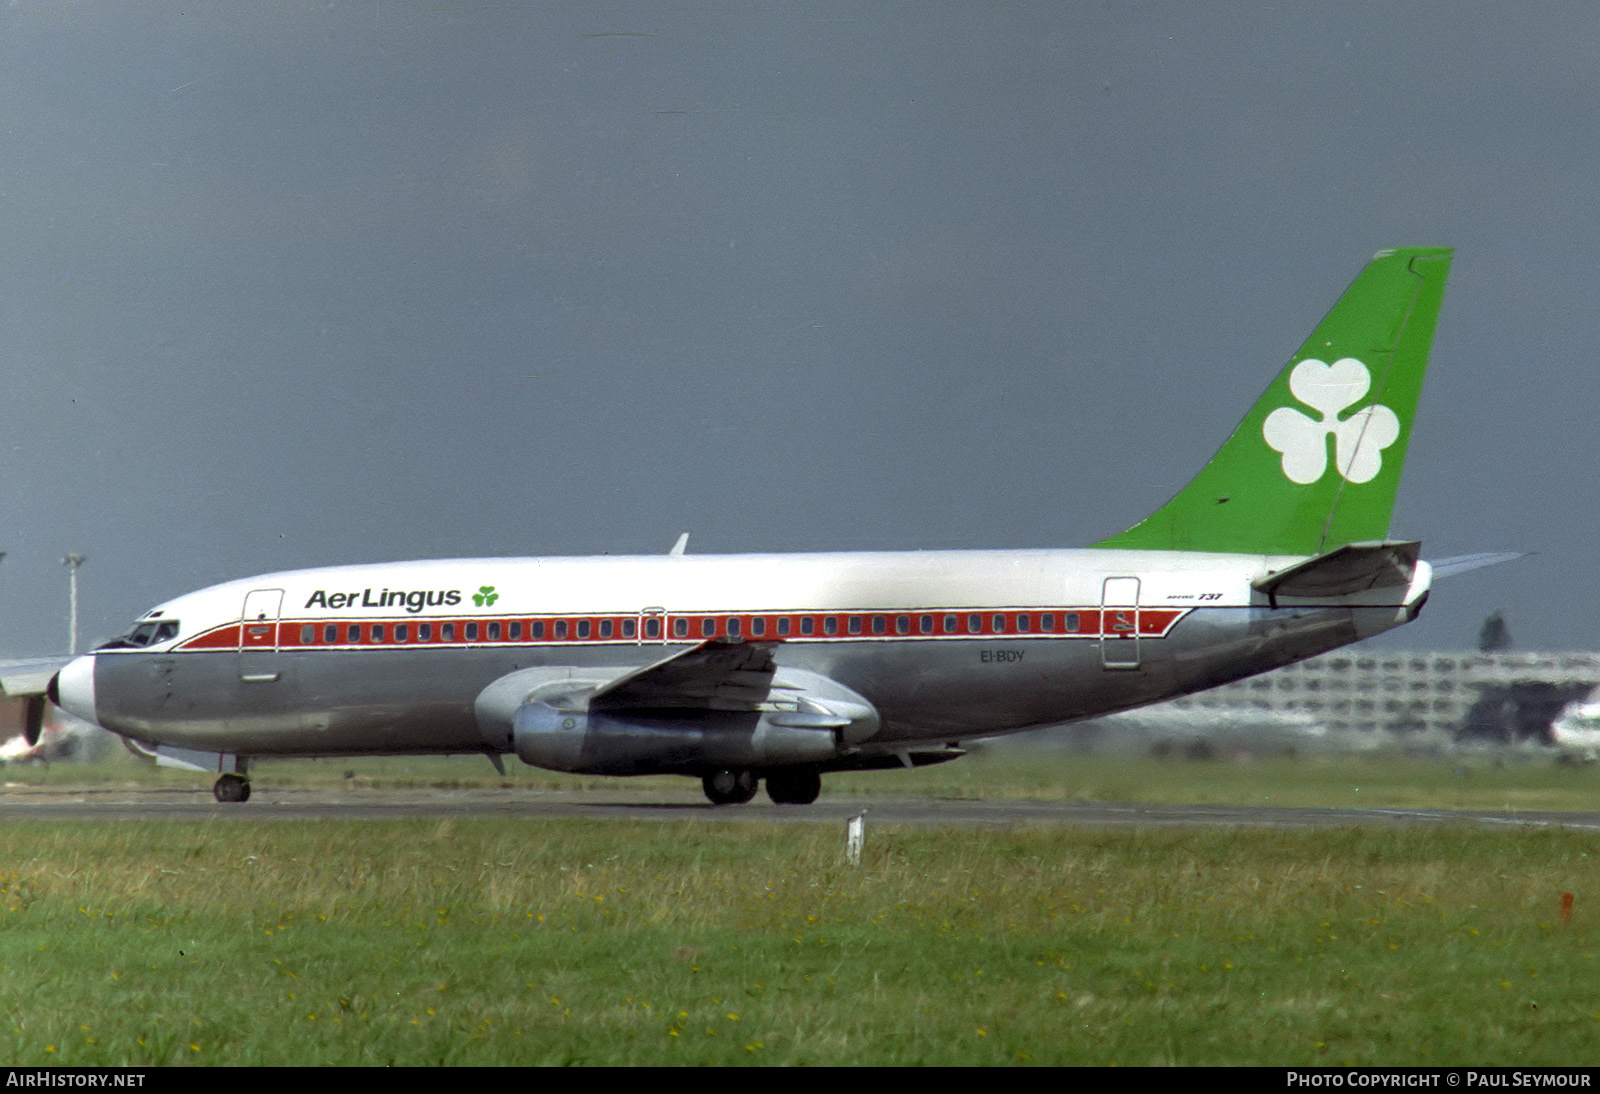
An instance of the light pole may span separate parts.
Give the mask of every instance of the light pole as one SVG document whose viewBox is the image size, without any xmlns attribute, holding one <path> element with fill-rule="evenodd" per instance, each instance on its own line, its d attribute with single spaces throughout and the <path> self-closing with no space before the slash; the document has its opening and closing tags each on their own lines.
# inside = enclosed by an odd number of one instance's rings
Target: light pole
<svg viewBox="0 0 1600 1094">
<path fill-rule="evenodd" d="M 86 559 L 85 555 L 73 552 L 66 555 L 61 562 L 69 568 L 69 653 L 73 655 L 77 654 L 78 632 L 78 569 Z"/>
</svg>

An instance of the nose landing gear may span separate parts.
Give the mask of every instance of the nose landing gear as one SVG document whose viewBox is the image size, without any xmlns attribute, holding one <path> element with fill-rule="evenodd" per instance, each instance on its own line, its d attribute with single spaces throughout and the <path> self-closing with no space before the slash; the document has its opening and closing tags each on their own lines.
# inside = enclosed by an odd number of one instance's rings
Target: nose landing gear
<svg viewBox="0 0 1600 1094">
<path fill-rule="evenodd" d="M 248 801 L 250 796 L 250 783 L 241 775 L 230 773 L 219 777 L 213 787 L 214 796 L 219 803 L 240 803 Z"/>
</svg>

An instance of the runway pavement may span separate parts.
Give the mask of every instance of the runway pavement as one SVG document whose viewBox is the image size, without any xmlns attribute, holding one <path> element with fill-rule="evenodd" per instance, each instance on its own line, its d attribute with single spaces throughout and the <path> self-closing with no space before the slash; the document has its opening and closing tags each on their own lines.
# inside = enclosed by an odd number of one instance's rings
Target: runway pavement
<svg viewBox="0 0 1600 1094">
<path fill-rule="evenodd" d="M 206 790 L 109 787 L 35 787 L 10 785 L 0 790 L 0 821 L 145 820 L 253 822 L 334 819 L 364 821 L 411 818 L 512 816 L 705 823 L 840 823 L 865 809 L 872 824 L 936 827 L 1077 825 L 1086 827 L 1183 826 L 1313 827 L 1450 825 L 1554 827 L 1600 830 L 1600 813 L 1508 812 L 1504 811 L 1198 806 L 1172 806 L 886 796 L 867 798 L 824 797 L 811 806 L 778 806 L 761 799 L 742 806 L 712 807 L 695 792 L 630 791 L 625 787 L 586 791 L 471 789 L 462 790 L 280 789 L 257 785 L 249 803 L 221 805 Z"/>
</svg>

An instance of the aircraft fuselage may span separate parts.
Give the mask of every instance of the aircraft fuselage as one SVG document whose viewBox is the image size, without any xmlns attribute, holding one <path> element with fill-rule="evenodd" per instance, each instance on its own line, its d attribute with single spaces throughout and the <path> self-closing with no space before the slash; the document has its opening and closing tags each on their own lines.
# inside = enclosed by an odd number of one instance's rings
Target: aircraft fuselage
<svg viewBox="0 0 1600 1094">
<path fill-rule="evenodd" d="M 554 667 L 605 679 L 713 639 L 774 644 L 777 668 L 820 674 L 864 698 L 879 714 L 874 733 L 855 745 L 868 751 L 917 742 L 953 741 L 1066 722 L 1188 693 L 1326 651 L 1404 622 L 1427 589 L 1425 564 L 1410 586 L 1328 602 L 1272 605 L 1250 582 L 1298 560 L 1292 557 L 1085 549 L 1063 550 L 454 560 L 305 570 L 232 582 L 175 599 L 148 613 L 140 625 L 178 624 L 165 640 L 141 647 L 113 644 L 63 670 L 59 689 L 65 708 L 145 744 L 254 756 L 491 751 L 473 704 L 490 683 L 524 669 Z"/>
</svg>

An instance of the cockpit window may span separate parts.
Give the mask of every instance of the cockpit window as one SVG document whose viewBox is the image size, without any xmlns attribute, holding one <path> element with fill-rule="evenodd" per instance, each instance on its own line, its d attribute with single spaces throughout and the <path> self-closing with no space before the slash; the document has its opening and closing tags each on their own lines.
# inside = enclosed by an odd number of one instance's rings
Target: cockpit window
<svg viewBox="0 0 1600 1094">
<path fill-rule="evenodd" d="M 175 638 L 179 630 L 179 622 L 167 620 L 158 622 L 153 621 L 138 625 L 129 637 L 131 645 L 140 646 L 160 644 Z"/>
<path fill-rule="evenodd" d="M 141 648 L 167 642 L 177 637 L 181 626 L 177 620 L 148 620 L 139 623 L 125 636 L 103 645 L 100 649 L 133 648 Z"/>
</svg>

